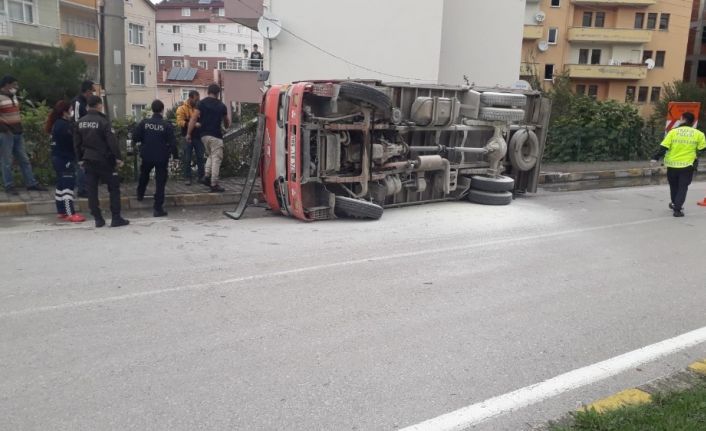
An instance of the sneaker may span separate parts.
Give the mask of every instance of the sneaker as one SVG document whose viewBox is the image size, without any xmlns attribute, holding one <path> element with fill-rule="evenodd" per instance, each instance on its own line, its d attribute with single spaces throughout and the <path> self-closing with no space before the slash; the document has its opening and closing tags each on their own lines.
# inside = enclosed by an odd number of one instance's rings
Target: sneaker
<svg viewBox="0 0 706 431">
<path fill-rule="evenodd" d="M 683 211 L 679 209 L 675 209 L 673 213 L 673 216 L 676 217 L 684 217 L 684 215 Z"/>
<path fill-rule="evenodd" d="M 670 202 L 668 206 L 669 206 L 669 209 L 674 210 L 674 204 Z"/>
<path fill-rule="evenodd" d="M 219 185 L 215 185 L 210 187 L 210 192 L 213 193 L 220 193 L 225 192 L 225 189 Z"/>
<path fill-rule="evenodd" d="M 19 193 L 15 187 L 10 187 L 6 189 L 6 193 L 12 195 L 16 196 L 20 194 Z"/>
<path fill-rule="evenodd" d="M 43 192 L 48 190 L 47 188 L 40 185 L 41 184 L 37 184 L 32 186 L 27 187 L 27 190 L 30 191 L 38 191 Z"/>
<path fill-rule="evenodd" d="M 80 214 L 73 214 L 73 215 L 66 217 L 63 219 L 69 222 L 76 223 L 80 223 L 85 221 L 86 219 L 85 217 Z"/>
<path fill-rule="evenodd" d="M 155 209 L 153 213 L 153 216 L 156 217 L 164 217 L 168 215 L 168 213 L 162 209 Z"/>
<path fill-rule="evenodd" d="M 191 186 L 192 184 L 192 180 L 190 179 L 186 179 L 184 183 L 187 186 Z"/>
<path fill-rule="evenodd" d="M 119 216 L 117 218 L 113 218 L 111 221 L 111 227 L 119 227 L 128 225 L 130 223 L 129 220 L 127 220 Z"/>
<path fill-rule="evenodd" d="M 62 213 L 58 213 L 57 215 L 57 219 L 64 220 L 68 217 L 66 214 Z"/>
<path fill-rule="evenodd" d="M 105 227 L 106 221 L 102 217 L 98 218 L 95 218 L 95 227 L 98 228 L 102 228 L 104 225 Z"/>
</svg>

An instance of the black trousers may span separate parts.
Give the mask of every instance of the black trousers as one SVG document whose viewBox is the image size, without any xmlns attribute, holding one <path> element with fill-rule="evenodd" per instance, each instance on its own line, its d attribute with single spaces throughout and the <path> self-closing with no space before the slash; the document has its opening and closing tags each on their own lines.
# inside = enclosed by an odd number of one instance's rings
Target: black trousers
<svg viewBox="0 0 706 431">
<path fill-rule="evenodd" d="M 692 181 L 694 170 L 692 166 L 684 168 L 668 168 L 667 172 L 667 176 L 670 188 L 671 201 L 673 204 L 675 209 L 680 210 L 682 209 L 686 198 L 688 188 Z"/>
<path fill-rule="evenodd" d="M 140 174 L 137 191 L 138 196 L 144 196 L 150 178 L 150 174 L 153 168 L 155 171 L 156 188 L 154 198 L 154 210 L 162 210 L 165 198 L 165 189 L 167 178 L 167 168 L 168 162 L 155 162 L 143 160 L 141 165 Z"/>
<path fill-rule="evenodd" d="M 118 174 L 111 164 L 105 162 L 85 161 L 84 166 L 86 173 L 86 186 L 88 194 L 88 202 L 90 211 L 94 218 L 103 218 L 99 204 L 98 193 L 98 188 L 99 182 L 106 184 L 108 188 L 110 199 L 110 210 L 113 218 L 120 217 L 121 208 L 120 199 L 120 187 Z"/>
</svg>

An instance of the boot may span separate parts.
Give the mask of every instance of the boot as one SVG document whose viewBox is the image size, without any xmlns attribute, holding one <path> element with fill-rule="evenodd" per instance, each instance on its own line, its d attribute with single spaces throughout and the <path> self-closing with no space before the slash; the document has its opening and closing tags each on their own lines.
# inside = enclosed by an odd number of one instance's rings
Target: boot
<svg viewBox="0 0 706 431">
<path fill-rule="evenodd" d="M 102 216 L 93 217 L 95 218 L 95 227 L 98 228 L 105 226 L 106 222 L 104 218 Z"/>
<path fill-rule="evenodd" d="M 153 213 L 153 216 L 156 217 L 164 217 L 168 215 L 168 213 L 162 209 L 161 208 L 159 209 L 155 209 Z"/>
<path fill-rule="evenodd" d="M 118 227 L 125 226 L 129 224 L 129 220 L 127 220 L 121 217 L 122 216 L 116 216 L 118 217 L 113 217 L 111 221 L 111 227 Z"/>
</svg>

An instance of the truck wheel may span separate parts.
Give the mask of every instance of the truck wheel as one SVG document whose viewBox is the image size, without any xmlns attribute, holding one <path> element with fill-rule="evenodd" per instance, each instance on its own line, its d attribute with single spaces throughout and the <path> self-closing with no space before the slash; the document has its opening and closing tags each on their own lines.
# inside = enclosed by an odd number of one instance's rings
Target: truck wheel
<svg viewBox="0 0 706 431">
<path fill-rule="evenodd" d="M 392 103 L 388 95 L 370 86 L 355 82 L 346 81 L 339 84 L 340 86 L 339 96 L 346 99 L 356 101 L 361 101 L 371 105 L 386 118 L 390 118 L 392 107 Z"/>
<path fill-rule="evenodd" d="M 477 175 L 471 178 L 471 189 L 490 192 L 503 192 L 512 191 L 515 183 L 514 179 L 506 176 L 490 177 Z"/>
<path fill-rule="evenodd" d="M 527 100 L 526 95 L 510 93 L 488 92 L 481 93 L 481 102 L 489 106 L 514 107 L 525 107 Z"/>
<path fill-rule="evenodd" d="M 376 220 L 381 218 L 384 209 L 380 206 L 371 202 L 342 196 L 336 196 L 334 209 L 337 216 L 370 219 Z"/>
<path fill-rule="evenodd" d="M 508 151 L 511 163 L 514 168 L 520 171 L 529 171 L 535 167 L 539 158 L 539 140 L 535 132 L 525 129 L 520 129 L 510 139 Z"/>
<path fill-rule="evenodd" d="M 472 189 L 469 192 L 468 198 L 470 202 L 486 205 L 508 205 L 512 202 L 513 196 L 511 192 L 490 192 Z"/>
<path fill-rule="evenodd" d="M 521 109 L 496 108 L 490 107 L 483 107 L 485 108 L 480 108 L 479 119 L 489 121 L 518 122 L 523 121 L 525 117 L 525 111 Z"/>
</svg>

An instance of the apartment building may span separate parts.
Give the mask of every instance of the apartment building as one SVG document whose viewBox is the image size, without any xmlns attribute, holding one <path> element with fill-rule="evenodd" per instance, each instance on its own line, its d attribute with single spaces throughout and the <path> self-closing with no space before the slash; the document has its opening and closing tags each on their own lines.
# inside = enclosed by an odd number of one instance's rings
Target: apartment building
<svg viewBox="0 0 706 431">
<path fill-rule="evenodd" d="M 87 78 L 99 83 L 99 39 L 100 35 L 99 26 L 99 19 L 98 2 L 95 0 L 59 0 L 59 12 L 61 24 L 60 37 L 60 42 L 63 47 L 70 42 L 74 44 L 76 51 L 84 60 L 87 66 Z"/>
<path fill-rule="evenodd" d="M 34 49 L 59 46 L 60 41 L 60 23 L 59 4 L 58 0 L 39 1 L 35 0 L 0 0 L 0 57 L 8 58 L 13 50 L 20 47 Z"/>
<path fill-rule="evenodd" d="M 125 50 L 126 101 L 125 106 L 128 115 L 139 117 L 157 96 L 157 82 L 158 78 L 155 22 L 156 18 L 156 9 L 150 0 L 126 0 L 124 8 L 125 22 Z"/>
<path fill-rule="evenodd" d="M 559 74 L 567 74 L 576 93 L 607 99 L 636 103 L 643 114 L 652 112 L 652 102 L 659 100 L 665 84 L 682 78 L 683 74 L 692 5 L 692 0 L 526 0 L 522 56 L 520 74 L 523 79 L 536 78 L 547 88 Z"/>
<path fill-rule="evenodd" d="M 691 22 L 687 50 L 687 55 L 684 70 L 684 81 L 698 83 L 702 85 L 706 84 L 706 0 L 692 0 Z"/>
</svg>

